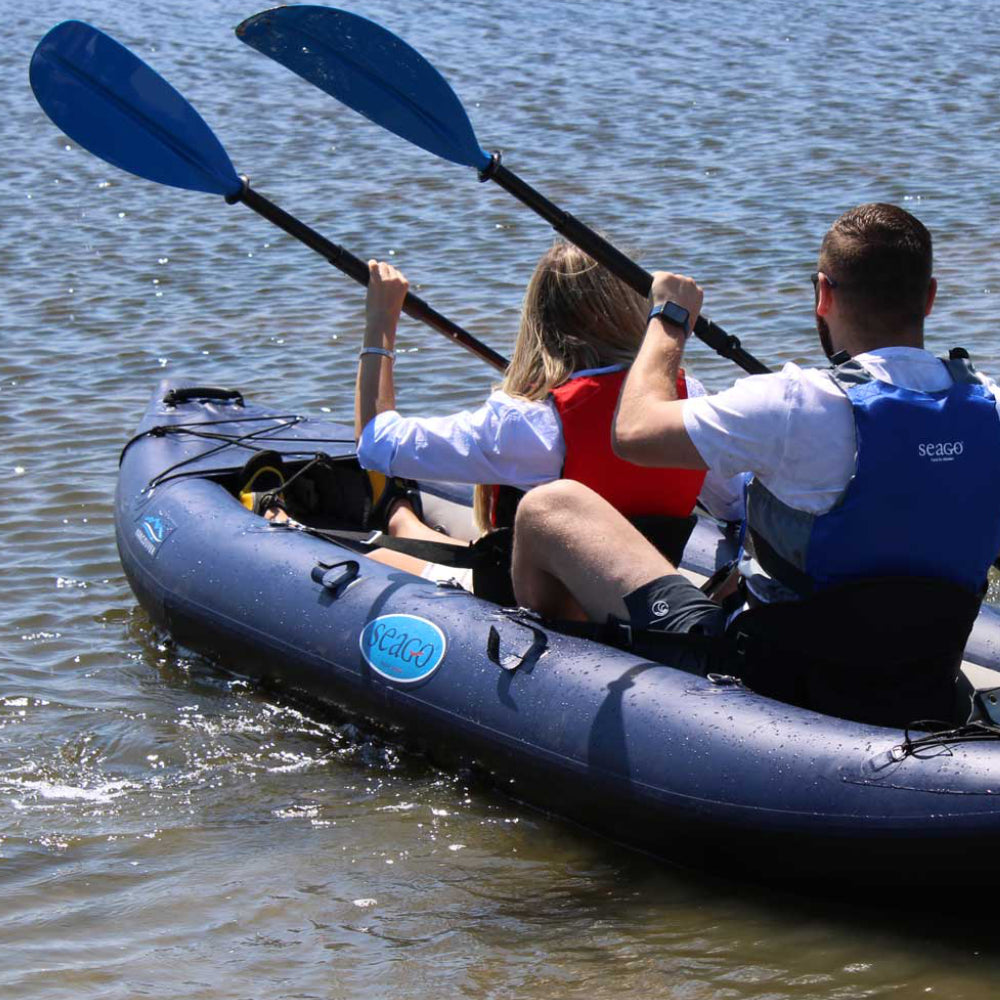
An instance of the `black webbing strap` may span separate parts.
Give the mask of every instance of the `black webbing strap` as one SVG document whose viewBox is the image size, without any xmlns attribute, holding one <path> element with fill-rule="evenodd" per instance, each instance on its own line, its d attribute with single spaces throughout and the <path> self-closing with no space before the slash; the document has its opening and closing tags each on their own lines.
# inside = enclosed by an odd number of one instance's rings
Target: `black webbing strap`
<svg viewBox="0 0 1000 1000">
<path fill-rule="evenodd" d="M 699 587 L 702 593 L 709 597 L 713 597 L 722 584 L 726 582 L 739 565 L 739 559 L 731 559 L 719 566 Z"/>
<path fill-rule="evenodd" d="M 735 660 L 739 660 L 739 652 L 732 638 L 725 635 L 713 636 L 696 633 L 667 632 L 635 629 L 628 623 L 610 615 L 605 623 L 599 623 L 562 620 L 546 620 L 545 625 L 554 630 L 574 637 L 587 639 L 630 652 L 639 657 L 702 676 L 715 671 L 732 672 Z"/>
<path fill-rule="evenodd" d="M 502 536 L 511 529 L 504 529 L 490 533 L 468 545 L 458 545 L 421 539 L 394 537 L 382 532 L 367 532 L 306 528 L 307 532 L 334 542 L 367 551 L 381 548 L 399 552 L 426 561 L 454 568 L 474 569 L 496 565 L 505 548 Z"/>
</svg>

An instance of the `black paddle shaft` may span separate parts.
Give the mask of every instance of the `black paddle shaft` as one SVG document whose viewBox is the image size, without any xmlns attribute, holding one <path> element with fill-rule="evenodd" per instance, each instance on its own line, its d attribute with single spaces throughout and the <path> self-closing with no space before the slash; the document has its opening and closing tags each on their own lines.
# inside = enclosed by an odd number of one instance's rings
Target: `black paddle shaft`
<svg viewBox="0 0 1000 1000">
<path fill-rule="evenodd" d="M 649 297 L 652 281 L 652 275 L 572 215 L 559 208 L 501 164 L 499 154 L 495 153 L 490 165 L 480 173 L 481 180 L 492 180 L 549 222 L 556 231 L 605 266 L 620 279 L 644 297 Z M 695 335 L 720 355 L 731 360 L 750 374 L 764 374 L 771 370 L 743 348 L 739 339 L 703 316 L 699 316 L 693 330 Z"/>
<path fill-rule="evenodd" d="M 303 223 L 251 188 L 244 177 L 243 189 L 237 194 L 226 198 L 231 203 L 242 202 L 259 214 L 324 257 L 327 261 L 361 284 L 367 286 L 370 276 L 367 264 L 341 246 L 333 243 L 307 225 Z M 411 293 L 407 293 L 402 310 L 412 317 L 425 323 L 501 371 L 505 371 L 508 365 L 507 359 L 435 310 L 419 297 Z"/>
</svg>

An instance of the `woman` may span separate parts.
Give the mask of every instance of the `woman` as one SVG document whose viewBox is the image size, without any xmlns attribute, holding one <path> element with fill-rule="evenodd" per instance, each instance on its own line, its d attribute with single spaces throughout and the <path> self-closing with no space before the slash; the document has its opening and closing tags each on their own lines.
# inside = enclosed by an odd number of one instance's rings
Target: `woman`
<svg viewBox="0 0 1000 1000">
<path fill-rule="evenodd" d="M 403 418 L 395 409 L 393 366 L 396 327 L 409 283 L 393 265 L 370 261 L 364 344 L 360 353 L 355 403 L 355 429 L 361 466 L 389 477 L 475 483 L 475 518 L 481 533 L 512 524 L 516 499 L 525 489 L 561 478 L 578 479 L 597 491 L 629 517 L 688 517 L 699 494 L 710 511 L 728 519 L 741 517 L 742 484 L 705 479 L 704 472 L 643 468 L 626 463 L 612 454 L 610 429 L 620 386 L 641 343 L 647 323 L 647 302 L 574 245 L 557 241 L 537 264 L 526 292 L 514 353 L 503 381 L 480 408 L 443 417 Z M 391 492 L 378 505 L 392 536 L 454 542 L 423 524 L 406 495 Z M 456 575 L 453 570 L 430 569 L 422 561 L 383 551 L 379 559 L 435 579 Z M 704 394 L 700 383 L 681 374 L 677 388 L 682 396 Z"/>
</svg>

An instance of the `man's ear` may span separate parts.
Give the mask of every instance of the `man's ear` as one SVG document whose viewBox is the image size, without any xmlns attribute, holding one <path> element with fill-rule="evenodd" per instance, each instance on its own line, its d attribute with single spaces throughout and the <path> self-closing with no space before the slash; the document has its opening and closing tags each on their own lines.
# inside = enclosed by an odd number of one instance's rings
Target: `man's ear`
<svg viewBox="0 0 1000 1000">
<path fill-rule="evenodd" d="M 936 278 L 932 277 L 930 280 L 928 294 L 925 309 L 924 316 L 928 316 L 931 312 L 935 301 L 937 289 L 937 283 Z"/>
<path fill-rule="evenodd" d="M 832 305 L 833 298 L 831 287 L 825 279 L 819 281 L 817 285 L 817 291 L 816 314 L 823 317 L 827 315 Z"/>
</svg>

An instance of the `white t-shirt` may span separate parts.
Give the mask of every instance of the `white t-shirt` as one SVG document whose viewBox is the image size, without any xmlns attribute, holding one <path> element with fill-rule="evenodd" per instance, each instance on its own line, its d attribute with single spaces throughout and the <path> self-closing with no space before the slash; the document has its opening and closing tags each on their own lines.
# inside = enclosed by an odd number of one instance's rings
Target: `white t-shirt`
<svg viewBox="0 0 1000 1000">
<path fill-rule="evenodd" d="M 686 431 L 706 464 L 723 477 L 743 473 L 755 474 L 771 493 L 790 507 L 817 515 L 832 509 L 846 488 L 856 468 L 856 434 L 851 402 L 823 369 L 804 369 L 790 362 L 780 372 L 743 378 L 721 393 L 685 401 L 683 415 Z M 877 380 L 916 391 L 935 392 L 949 389 L 953 379 L 941 361 L 928 351 L 904 347 L 891 347 L 853 357 Z M 742 558 L 739 569 L 753 595 L 765 602 L 793 600 L 795 595 L 765 573 L 754 559 Z M 1000 395 L 992 382 L 981 375 L 982 380 L 1000 404 Z"/>
<path fill-rule="evenodd" d="M 823 369 L 804 369 L 790 362 L 780 372 L 743 378 L 722 393 L 686 400 L 683 411 L 686 431 L 708 467 L 724 477 L 746 472 L 754 474 L 777 498 L 793 508 L 817 515 L 832 509 L 853 475 L 856 463 L 855 425 L 850 401 Z M 904 347 L 889 347 L 853 357 L 876 379 L 910 390 L 933 392 L 948 389 L 953 381 L 942 361 L 926 350 Z M 995 385 L 984 377 L 982 382 L 999 398 Z"/>
<path fill-rule="evenodd" d="M 364 428 L 358 444 L 358 458 L 362 467 L 389 475 L 433 481 L 510 485 L 524 490 L 559 479 L 565 462 L 565 443 L 559 415 L 553 400 L 530 401 L 495 390 L 480 407 L 447 416 L 422 418 L 404 417 L 394 410 L 377 414 Z M 743 477 L 734 478 L 708 473 L 699 501 L 714 516 L 724 520 L 740 520 L 743 515 Z M 697 379 L 687 375 L 688 397 L 705 396 L 705 389 Z M 609 369 L 597 369 L 583 374 L 595 374 Z"/>
</svg>

